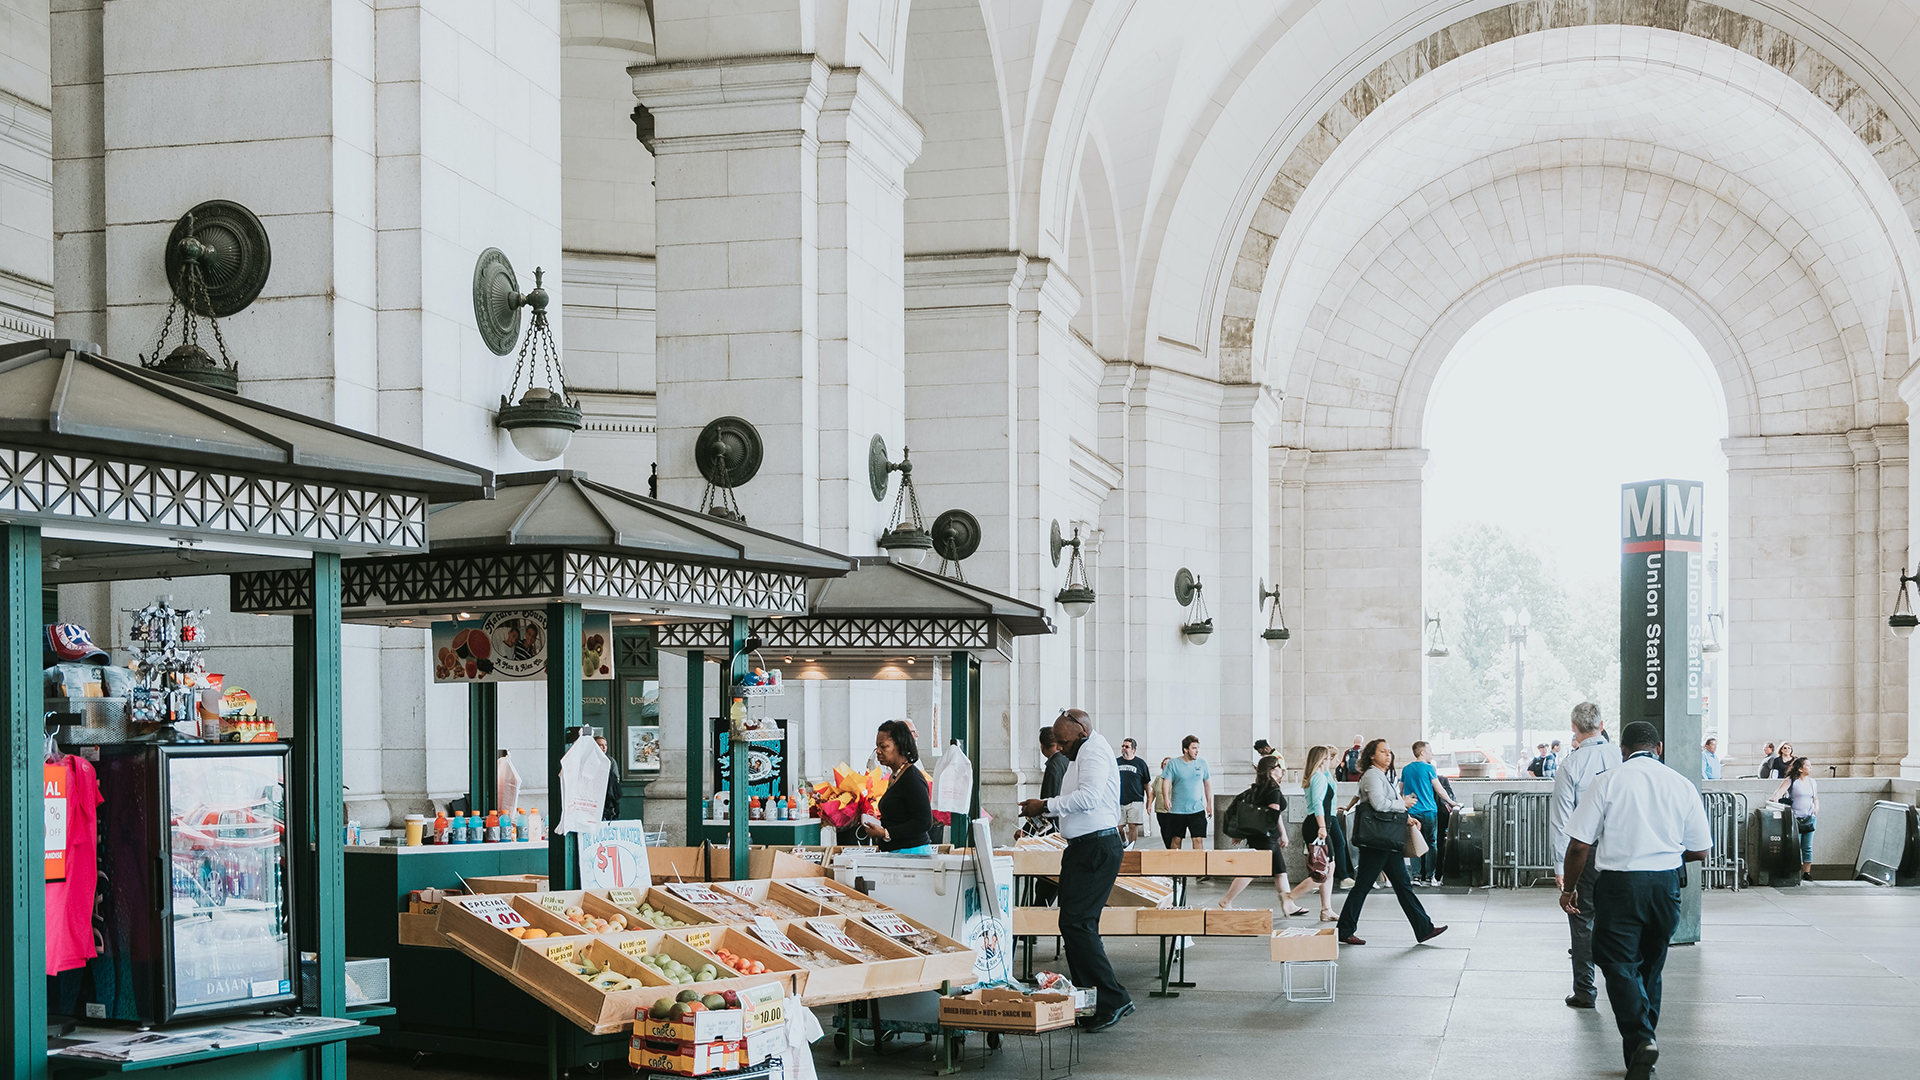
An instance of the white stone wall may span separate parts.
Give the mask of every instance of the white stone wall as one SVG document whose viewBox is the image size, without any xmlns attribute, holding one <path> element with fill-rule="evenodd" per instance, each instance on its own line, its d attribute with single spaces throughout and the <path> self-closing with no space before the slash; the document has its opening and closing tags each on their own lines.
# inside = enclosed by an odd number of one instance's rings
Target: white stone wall
<svg viewBox="0 0 1920 1080">
<path fill-rule="evenodd" d="M 8 0 L 0 5 L 0 340 L 19 340 L 52 334 L 52 109 L 50 15 L 48 0 Z"/>
</svg>

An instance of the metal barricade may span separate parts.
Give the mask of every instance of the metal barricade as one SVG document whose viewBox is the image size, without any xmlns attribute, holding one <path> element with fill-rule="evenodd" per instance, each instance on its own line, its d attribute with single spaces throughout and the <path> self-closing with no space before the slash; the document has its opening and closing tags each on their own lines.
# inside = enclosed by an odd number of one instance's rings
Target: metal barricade
<svg viewBox="0 0 1920 1080">
<path fill-rule="evenodd" d="M 1741 851 L 1741 842 L 1746 827 L 1747 809 L 1746 795 L 1738 792 L 1711 791 L 1702 793 L 1703 803 L 1709 820 L 1713 842 L 1709 855 L 1700 871 L 1703 888 L 1728 888 L 1738 892 L 1744 880 L 1746 863 Z"/>
<path fill-rule="evenodd" d="M 1489 794 L 1487 806 L 1489 885 L 1494 888 L 1518 888 L 1530 886 L 1542 878 L 1550 879 L 1556 869 L 1549 829 L 1551 794 L 1546 792 L 1501 791 Z"/>
</svg>

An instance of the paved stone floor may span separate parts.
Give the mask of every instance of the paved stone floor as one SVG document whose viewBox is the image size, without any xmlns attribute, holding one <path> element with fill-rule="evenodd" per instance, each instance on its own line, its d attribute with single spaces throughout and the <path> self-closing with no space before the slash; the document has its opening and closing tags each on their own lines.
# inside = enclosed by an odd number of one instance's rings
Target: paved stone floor
<svg viewBox="0 0 1920 1080">
<path fill-rule="evenodd" d="M 1429 912 L 1450 931 L 1431 945 L 1417 947 L 1389 892 L 1371 896 L 1359 933 L 1374 944 L 1342 950 L 1336 1003 L 1287 1003 L 1279 994 L 1279 972 L 1258 941 L 1208 940 L 1193 951 L 1187 974 L 1200 985 L 1172 1001 L 1146 997 L 1156 964 L 1152 939 L 1115 943 L 1116 966 L 1139 1002 L 1139 1013 L 1107 1032 L 1081 1037 L 1080 1077 L 1274 1078 L 1529 1080 L 1621 1076 L 1619 1042 L 1604 1000 L 1593 1013 L 1567 1010 L 1566 928 L 1549 890 L 1428 895 Z M 1816 1080 L 1827 1077 L 1909 1077 L 1920 1075 L 1920 891 L 1819 885 L 1708 894 L 1702 944 L 1673 951 L 1667 967 L 1659 1073 L 1669 1080 Z M 421 1069 L 356 1055 L 350 1072 L 354 1080 L 535 1075 L 533 1071 L 430 1058 Z M 832 1067 L 824 1040 L 816 1046 L 821 1075 L 925 1076 L 929 1058 L 917 1043 L 846 1070 Z M 1037 1064 L 1012 1040 L 982 1064 L 971 1044 L 970 1075 L 1016 1080 L 1039 1076 Z M 1196 902 L 1217 898 L 1220 888 L 1202 884 L 1194 890 Z"/>
</svg>

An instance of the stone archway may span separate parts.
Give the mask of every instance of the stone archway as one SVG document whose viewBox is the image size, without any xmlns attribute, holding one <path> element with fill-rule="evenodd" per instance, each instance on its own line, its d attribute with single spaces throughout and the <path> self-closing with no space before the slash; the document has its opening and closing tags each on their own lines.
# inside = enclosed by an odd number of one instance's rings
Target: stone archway
<svg viewBox="0 0 1920 1080">
<path fill-rule="evenodd" d="M 1312 181 L 1349 134 L 1390 99 L 1445 64 L 1485 48 L 1544 31 L 1576 27 L 1619 26 L 1668 31 L 1725 46 L 1781 72 L 1825 104 L 1870 153 L 1901 200 L 1909 229 L 1920 227 L 1920 156 L 1867 90 L 1816 49 L 1789 32 L 1714 4 L 1701 2 L 1617 4 L 1552 0 L 1521 0 L 1458 21 L 1397 52 L 1371 69 L 1308 129 L 1281 163 L 1251 216 L 1227 280 L 1217 339 L 1223 373 L 1245 375 L 1252 371 L 1259 309 L 1279 238 Z"/>
</svg>

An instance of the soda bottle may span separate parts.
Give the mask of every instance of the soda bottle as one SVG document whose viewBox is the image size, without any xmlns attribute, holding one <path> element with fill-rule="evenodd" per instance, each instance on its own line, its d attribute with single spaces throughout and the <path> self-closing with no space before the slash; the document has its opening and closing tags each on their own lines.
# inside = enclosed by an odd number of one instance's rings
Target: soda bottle
<svg viewBox="0 0 1920 1080">
<path fill-rule="evenodd" d="M 489 811 L 486 817 L 484 842 L 497 843 L 501 841 L 501 832 L 498 811 Z"/>
</svg>

